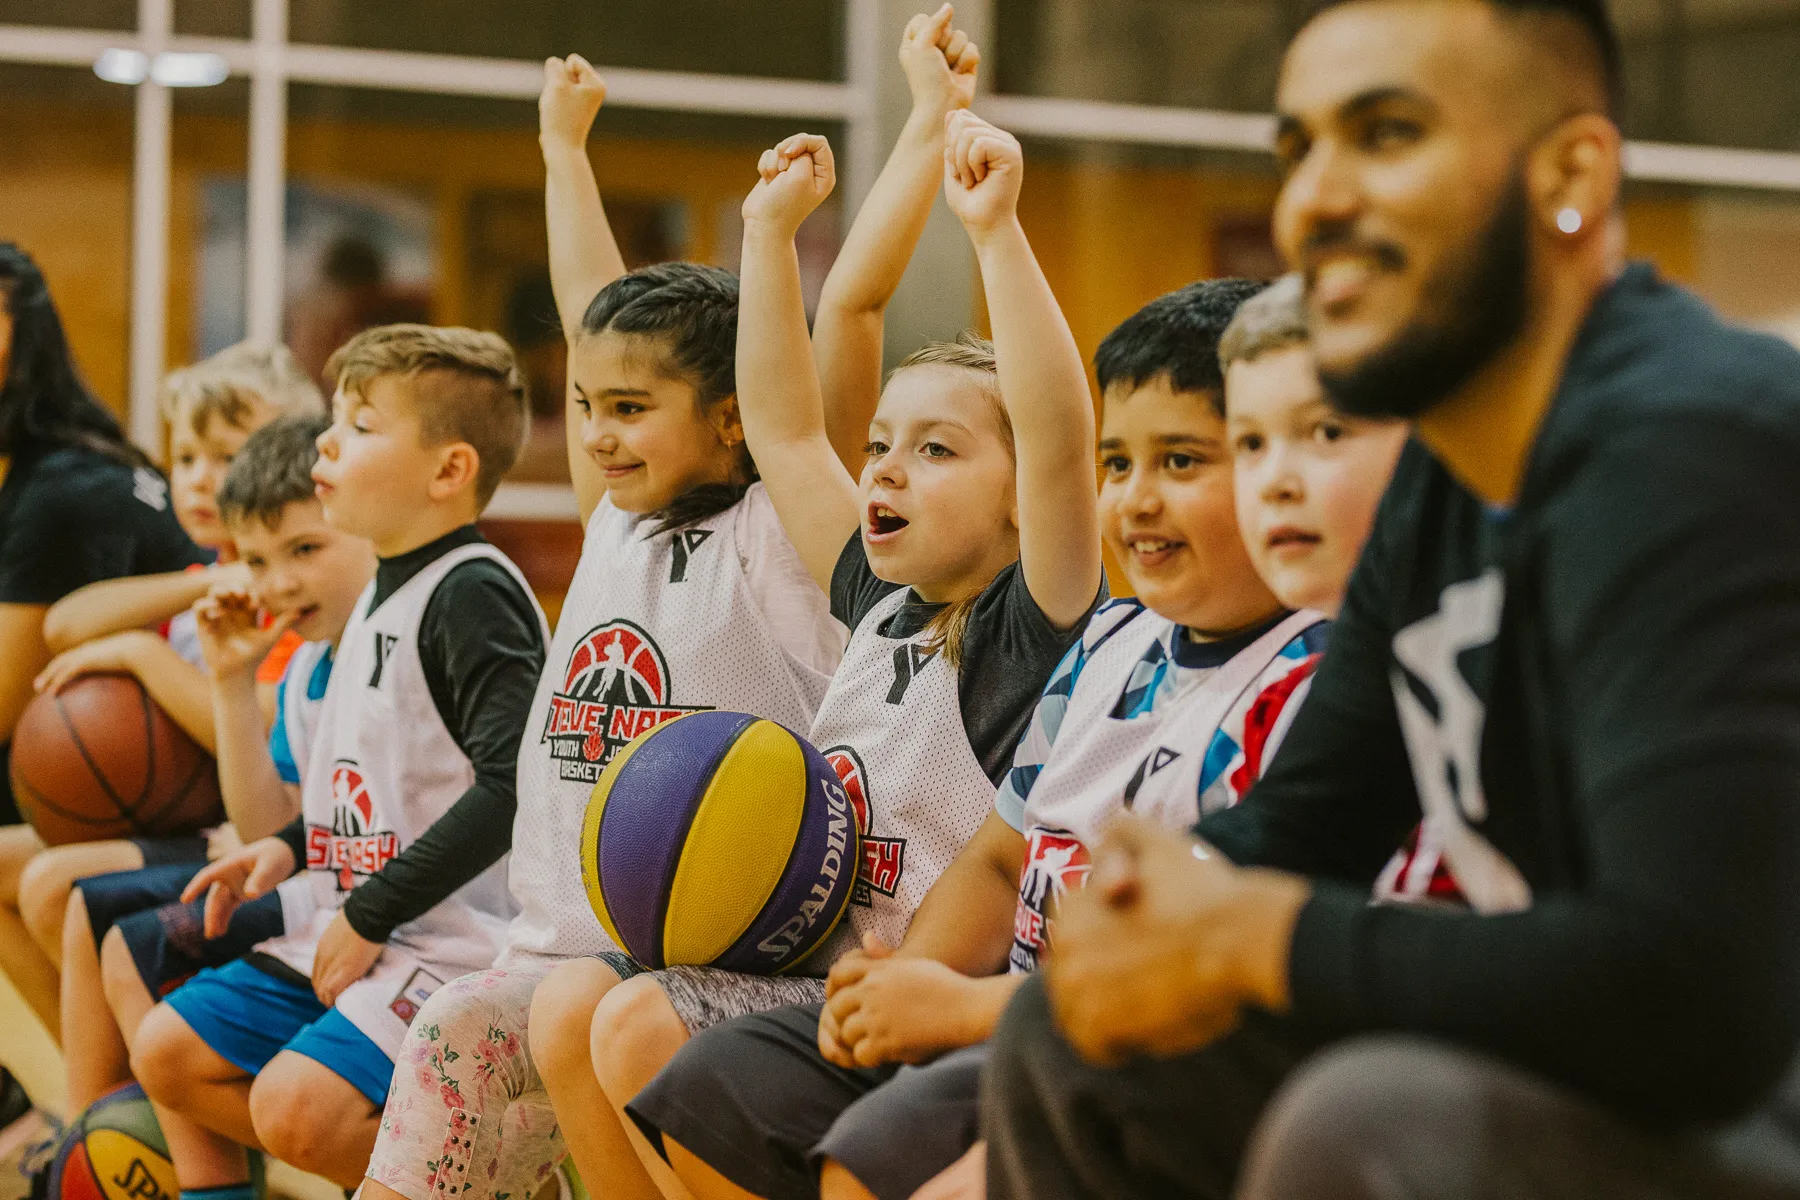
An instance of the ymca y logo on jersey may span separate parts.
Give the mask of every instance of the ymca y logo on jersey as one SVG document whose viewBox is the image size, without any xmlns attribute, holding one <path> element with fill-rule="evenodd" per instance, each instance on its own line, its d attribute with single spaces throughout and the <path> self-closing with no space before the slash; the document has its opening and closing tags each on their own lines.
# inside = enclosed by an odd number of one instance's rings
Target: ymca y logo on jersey
<svg viewBox="0 0 1800 1200">
<path fill-rule="evenodd" d="M 1181 757 L 1180 752 L 1159 745 L 1138 764 L 1124 790 L 1122 800 L 1124 808 L 1128 810 L 1133 808 L 1137 794 L 1145 781 Z"/>
<path fill-rule="evenodd" d="M 1028 972 L 1036 969 L 1038 957 L 1047 940 L 1048 908 L 1051 900 L 1084 885 L 1091 866 L 1090 856 L 1084 845 L 1069 831 L 1038 826 L 1029 831 L 1020 882 L 1013 943 L 1008 957 L 1013 971 Z"/>
<path fill-rule="evenodd" d="M 867 907 L 872 904 L 872 891 L 894 898 L 904 869 L 906 839 L 876 837 L 872 835 L 873 814 L 868 792 L 866 772 L 856 751 L 847 744 L 826 749 L 823 753 L 836 772 L 854 812 L 861 837 L 863 860 L 850 902 Z"/>
<path fill-rule="evenodd" d="M 671 689 L 666 659 L 649 634 L 634 623 L 622 619 L 604 623 L 587 632 L 572 651 L 562 687 L 553 694 L 540 744 L 548 742 L 561 779 L 591 783 L 596 782 L 602 769 L 623 746 L 642 733 L 688 712 L 706 711 L 708 706 L 675 706 L 668 703 Z"/>
<path fill-rule="evenodd" d="M 688 529 L 676 531 L 673 535 L 672 548 L 673 556 L 669 583 L 684 583 L 690 557 L 705 541 L 711 537 L 714 531 L 703 529 Z"/>
<path fill-rule="evenodd" d="M 377 873 L 399 853 L 398 834 L 380 827 L 384 822 L 357 762 L 342 758 L 334 764 L 331 777 L 332 812 L 330 828 L 309 823 L 306 829 L 306 869 L 336 872 L 338 890 L 348 892 L 357 885 L 359 875 L 365 877 Z"/>
</svg>

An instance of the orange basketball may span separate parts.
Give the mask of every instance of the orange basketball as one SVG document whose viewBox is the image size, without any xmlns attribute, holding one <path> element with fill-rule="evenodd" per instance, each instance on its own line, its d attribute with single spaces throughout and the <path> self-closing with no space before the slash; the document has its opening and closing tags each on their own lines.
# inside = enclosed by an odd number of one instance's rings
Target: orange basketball
<svg viewBox="0 0 1800 1200">
<path fill-rule="evenodd" d="M 11 782 L 20 809 L 48 845 L 133 836 L 169 836 L 192 833 L 224 820 L 214 760 L 153 702 L 136 678 L 126 675 L 95 675 L 79 678 L 56 693 L 39 695 L 28 705 L 15 728 L 11 754 Z"/>
</svg>

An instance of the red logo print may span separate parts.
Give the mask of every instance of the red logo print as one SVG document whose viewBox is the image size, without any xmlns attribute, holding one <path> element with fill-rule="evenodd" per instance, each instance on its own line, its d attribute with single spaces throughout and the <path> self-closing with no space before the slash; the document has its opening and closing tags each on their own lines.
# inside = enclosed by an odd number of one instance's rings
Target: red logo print
<svg viewBox="0 0 1800 1200">
<path fill-rule="evenodd" d="M 824 755 L 836 772 L 854 811 L 862 838 L 863 858 L 857 882 L 852 895 L 852 903 L 868 906 L 872 904 L 872 892 L 894 897 L 904 869 L 906 839 L 873 836 L 873 810 L 870 803 L 866 771 L 856 751 L 848 745 L 839 745 L 823 751 Z"/>
<path fill-rule="evenodd" d="M 375 874 L 399 853 L 398 836 L 390 830 L 379 829 L 377 807 L 358 764 L 350 760 L 339 760 L 333 767 L 331 778 L 332 815 L 330 828 L 310 822 L 306 829 L 306 868 L 336 873 L 339 891 L 350 891 L 358 884 L 358 878 Z"/>
<path fill-rule="evenodd" d="M 1091 866 L 1090 856 L 1084 845 L 1070 832 L 1038 826 L 1029 830 L 1016 907 L 1014 938 L 1010 959 L 1014 970 L 1035 971 L 1038 956 L 1048 939 L 1048 910 L 1051 900 L 1084 885 Z"/>
<path fill-rule="evenodd" d="M 688 712 L 704 711 L 707 706 L 676 706 L 668 704 L 671 688 L 667 663 L 659 647 L 644 629 L 629 621 L 616 620 L 591 628 L 571 653 L 563 685 L 552 697 L 540 743 L 548 743 L 562 779 L 593 783 L 617 751 L 640 734 Z"/>
</svg>

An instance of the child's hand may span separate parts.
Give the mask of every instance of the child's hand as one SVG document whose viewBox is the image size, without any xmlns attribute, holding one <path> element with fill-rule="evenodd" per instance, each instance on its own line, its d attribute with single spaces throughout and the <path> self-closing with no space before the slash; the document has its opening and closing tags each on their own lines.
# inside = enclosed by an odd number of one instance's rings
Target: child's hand
<svg viewBox="0 0 1800 1200">
<path fill-rule="evenodd" d="M 742 212 L 746 224 L 763 223 L 779 235 L 791 238 L 803 222 L 831 192 L 835 184 L 835 167 L 831 147 L 823 136 L 802 133 L 790 136 L 761 156 L 758 166 L 759 180 L 744 202 Z"/>
<path fill-rule="evenodd" d="M 262 611 L 249 590 L 219 586 L 194 606 L 198 638 L 203 657 L 214 679 L 222 680 L 254 673 L 276 643 L 297 617 L 297 611 L 283 612 L 266 625 L 261 623 Z"/>
<path fill-rule="evenodd" d="M 592 66 L 581 55 L 571 54 L 565 59 L 550 57 L 544 64 L 545 81 L 539 99 L 540 137 L 544 142 L 570 146 L 585 147 L 590 130 L 606 95 L 606 85 Z"/>
<path fill-rule="evenodd" d="M 920 14 L 913 17 L 904 30 L 899 51 L 899 59 L 910 88 L 915 112 L 925 112 L 939 117 L 953 110 L 967 108 L 973 100 L 980 57 L 979 49 L 962 30 L 951 28 L 954 13 L 950 4 L 945 2 L 933 15 Z"/>
<path fill-rule="evenodd" d="M 949 206 L 974 239 L 1014 222 L 1023 172 L 1022 150 L 1017 138 L 965 109 L 948 114 L 945 153 L 945 195 Z"/>
<path fill-rule="evenodd" d="M 39 693 L 56 693 L 80 676 L 91 674 L 136 674 L 138 655 L 146 643 L 158 640 L 157 635 L 141 630 L 131 630 L 86 642 L 55 657 L 34 680 L 34 689 Z"/>
<path fill-rule="evenodd" d="M 202 932 L 206 938 L 217 938 L 225 933 L 232 914 L 241 903 L 261 897 L 294 873 L 296 866 L 292 848 L 278 836 L 259 840 L 209 864 L 190 880 L 180 897 L 181 903 L 190 903 L 204 894 L 206 900 Z"/>
<path fill-rule="evenodd" d="M 917 957 L 863 958 L 846 971 L 820 1017 L 822 1029 L 828 1013 L 835 1028 L 835 1041 L 848 1052 L 855 1067 L 873 1067 L 891 1063 L 917 1063 L 981 1039 L 980 1022 L 974 1011 L 979 1003 L 976 982 L 935 960 Z"/>
<path fill-rule="evenodd" d="M 322 936 L 315 952 L 312 980 L 316 995 L 322 1005 L 330 1007 L 345 989 L 368 974 L 382 953 L 382 944 L 367 941 L 355 932 L 340 909 Z"/>
</svg>

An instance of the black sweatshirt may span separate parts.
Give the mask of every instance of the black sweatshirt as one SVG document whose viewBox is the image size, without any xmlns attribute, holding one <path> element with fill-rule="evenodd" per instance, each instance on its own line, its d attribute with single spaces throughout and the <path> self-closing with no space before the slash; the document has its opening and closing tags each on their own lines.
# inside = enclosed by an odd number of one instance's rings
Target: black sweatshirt
<svg viewBox="0 0 1800 1200">
<path fill-rule="evenodd" d="M 1241 807 L 1207 817 L 1196 829 L 1236 861 L 1281 867 L 1316 879 L 1291 945 L 1290 978 L 1295 1016 L 1329 1035 L 1394 1029 L 1449 1037 L 1561 1080 L 1643 1118 L 1674 1122 L 1728 1118 L 1762 1101 L 1800 1042 L 1800 355 L 1780 341 L 1724 326 L 1693 297 L 1634 265 L 1598 299 L 1574 348 L 1511 511 L 1488 510 L 1416 442 L 1404 452 L 1308 698 L 1270 769 Z M 1492 916 L 1369 905 L 1369 883 L 1420 816 L 1412 769 L 1529 885 L 1529 908 Z M 1404 734 L 1396 694 L 1415 716 Z"/>
<path fill-rule="evenodd" d="M 509 572 L 492 560 L 478 559 L 458 564 L 441 580 L 422 613 L 418 634 L 420 665 L 443 725 L 474 767 L 474 783 L 436 822 L 401 853 L 351 892 L 344 905 L 345 919 L 362 938 L 384 943 L 395 927 L 421 916 L 490 866 L 510 849 L 516 805 L 516 757 L 546 652 L 533 603 Z M 484 540 L 471 524 L 406 554 L 378 562 L 373 605 L 377 607 L 427 565 L 455 548 Z M 296 861 L 305 862 L 302 821 L 297 820 L 279 834 L 296 848 Z"/>
</svg>

